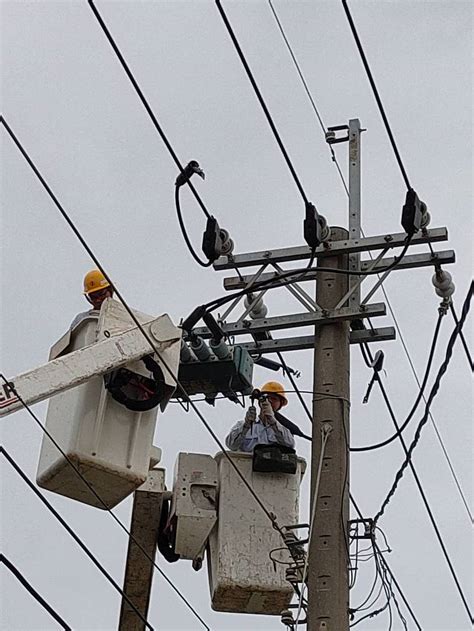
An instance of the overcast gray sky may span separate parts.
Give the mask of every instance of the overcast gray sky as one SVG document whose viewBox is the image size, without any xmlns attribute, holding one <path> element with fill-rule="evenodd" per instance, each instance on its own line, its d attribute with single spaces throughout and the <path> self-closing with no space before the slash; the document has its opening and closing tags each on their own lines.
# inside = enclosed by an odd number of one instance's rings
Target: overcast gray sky
<svg viewBox="0 0 474 631">
<path fill-rule="evenodd" d="M 63 2 L 2 2 L 2 113 L 131 306 L 151 314 L 169 313 L 176 322 L 200 303 L 222 294 L 222 274 L 200 268 L 191 259 L 178 229 L 173 199 L 176 169 L 85 1 Z M 206 173 L 206 181 L 196 183 L 207 206 L 231 232 L 238 253 L 301 244 L 304 207 L 213 2 L 101 2 L 97 5 L 182 162 L 197 158 Z M 472 263 L 472 3 L 468 1 L 352 1 L 350 5 L 412 184 L 430 208 L 433 227 L 448 226 L 450 240 L 435 249 L 455 248 L 458 262 L 452 266 L 458 310 L 469 286 Z M 45 362 L 51 344 L 65 331 L 74 315 L 85 307 L 80 283 L 91 262 L 24 160 L 2 128 L 1 370 L 10 377 Z M 367 130 L 363 138 L 363 224 L 367 235 L 399 232 L 404 186 L 339 1 L 274 1 L 326 125 L 342 124 L 357 116 Z M 2 548 L 33 585 L 76 630 L 107 630 L 116 628 L 121 598 L 7 464 L 2 463 Z M 347 224 L 347 199 L 320 131 L 266 1 L 223 3 L 307 193 L 332 226 Z M 471 627 L 411 475 L 408 471 L 380 523 L 393 551 L 387 558 L 423 628 L 455 631 Z M 471 524 L 430 422 L 414 454 L 415 464 L 463 589 L 472 602 L 472 563 Z M 472 393 L 468 362 L 458 342 L 451 365 L 431 410 L 466 497 L 472 502 Z M 385 285 L 417 371 L 423 372 L 438 309 L 429 268 L 391 274 Z M 48 498 L 121 584 L 128 540 L 109 514 L 50 493 Z M 365 515 L 375 515 L 404 455 L 398 442 L 383 450 L 352 457 L 351 490 Z M 157 556 L 160 565 L 214 630 L 283 628 L 277 618 L 221 614 L 210 610 L 206 570 L 195 574 L 186 560 L 171 566 Z M 351 443 L 360 446 L 390 436 L 393 427 L 377 387 L 366 406 L 361 403 L 370 376 L 356 348 L 352 348 Z M 155 436 L 170 480 L 178 451 L 213 453 L 218 450 L 197 417 L 173 403 L 159 419 Z M 57 626 L 6 570 L 2 571 L 2 629 L 47 630 Z M 42 433 L 27 413 L 21 412 L 2 420 L 2 442 L 32 480 L 35 476 Z M 374 346 L 386 351 L 384 382 L 400 422 L 418 391 L 399 339 Z M 171 630 L 199 629 L 199 624 L 159 576 L 155 575 L 149 619 L 156 629 Z M 234 403 L 220 401 L 215 409 L 199 404 L 221 439 L 242 412 Z M 205 219 L 190 193 L 182 192 L 183 211 L 194 243 L 199 246 Z M 289 293 L 281 289 L 266 295 L 270 316 L 302 311 Z M 288 353 L 287 362 L 302 371 L 299 387 L 312 390 L 312 352 Z M 361 603 L 370 588 L 373 568 L 364 563 L 352 594 L 352 606 Z M 308 422 L 295 396 L 291 394 L 288 414 L 309 432 Z M 446 317 L 434 366 L 439 367 L 453 322 Z M 384 614 L 360 626 L 369 630 L 389 628 Z M 128 524 L 131 505 L 130 497 L 117 507 L 116 514 Z M 308 518 L 308 475 L 302 489 L 302 521 Z M 255 385 L 275 374 L 256 368 Z M 346 146 L 335 147 L 345 171 Z M 34 411 L 44 420 L 47 404 L 38 404 Z M 299 453 L 309 458 L 308 444 L 298 442 Z M 379 318 L 380 325 L 393 325 L 393 318 Z M 416 628 L 404 609 L 409 629 Z M 404 628 L 396 618 L 392 629 Z"/>
</svg>

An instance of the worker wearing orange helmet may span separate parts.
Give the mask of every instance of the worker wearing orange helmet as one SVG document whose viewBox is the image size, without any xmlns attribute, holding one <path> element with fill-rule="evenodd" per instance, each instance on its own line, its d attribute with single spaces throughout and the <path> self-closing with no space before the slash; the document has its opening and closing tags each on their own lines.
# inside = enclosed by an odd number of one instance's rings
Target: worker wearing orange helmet
<svg viewBox="0 0 474 631">
<path fill-rule="evenodd" d="M 280 444 L 291 448 L 295 448 L 295 442 L 291 432 L 277 420 L 275 414 L 288 403 L 284 388 L 279 382 L 271 381 L 266 383 L 261 387 L 258 398 L 260 409 L 258 416 L 255 405 L 251 405 L 247 411 L 245 418 L 234 425 L 227 436 L 225 441 L 228 448 L 233 451 L 252 452 L 257 444 Z"/>
<path fill-rule="evenodd" d="M 108 298 L 113 298 L 113 288 L 102 272 L 97 269 L 93 269 L 86 274 L 83 281 L 84 287 L 84 295 L 87 301 L 91 304 L 93 308 L 86 312 L 82 312 L 76 316 L 71 324 L 70 329 L 74 328 L 83 320 L 88 317 L 98 317 L 103 302 Z"/>
</svg>

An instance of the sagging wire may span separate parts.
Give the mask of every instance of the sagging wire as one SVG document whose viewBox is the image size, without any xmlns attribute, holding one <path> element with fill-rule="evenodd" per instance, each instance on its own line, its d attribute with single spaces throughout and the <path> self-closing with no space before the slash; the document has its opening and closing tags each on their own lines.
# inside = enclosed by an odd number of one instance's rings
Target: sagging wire
<svg viewBox="0 0 474 631">
<path fill-rule="evenodd" d="M 438 392 L 442 378 L 446 372 L 452 356 L 454 344 L 464 324 L 470 309 L 470 303 L 472 296 L 474 283 L 471 283 L 467 296 L 463 304 L 461 317 L 458 324 L 455 327 L 449 339 L 444 359 L 439 369 L 426 403 L 424 413 L 418 424 L 413 440 L 408 449 L 404 446 L 406 456 L 402 464 L 397 472 L 393 483 L 377 514 L 373 519 L 376 525 L 397 489 L 407 467 L 411 466 L 413 472 L 412 454 L 419 441 L 422 430 L 428 419 L 431 405 Z M 431 510 L 429 510 L 430 518 L 440 544 L 447 562 L 454 582 L 471 623 L 474 623 L 474 619 L 462 588 L 436 524 L 432 515 Z M 424 500 L 425 506 L 429 509 L 420 484 L 418 480 L 418 486 Z"/>
<path fill-rule="evenodd" d="M 440 311 L 436 322 L 427 362 L 422 382 L 414 402 L 405 420 L 400 426 L 398 430 L 391 436 L 383 441 L 370 445 L 362 447 L 351 447 L 350 452 L 361 452 L 375 450 L 386 446 L 399 437 L 408 426 L 418 407 L 423 396 L 424 392 L 430 373 L 438 341 L 441 324 L 444 316 L 444 312 Z M 361 351 L 364 361 L 368 367 L 372 368 L 372 362 L 369 360 L 365 346 L 361 345 Z M 375 381 L 380 382 L 380 376 L 374 371 L 373 377 Z"/>
</svg>

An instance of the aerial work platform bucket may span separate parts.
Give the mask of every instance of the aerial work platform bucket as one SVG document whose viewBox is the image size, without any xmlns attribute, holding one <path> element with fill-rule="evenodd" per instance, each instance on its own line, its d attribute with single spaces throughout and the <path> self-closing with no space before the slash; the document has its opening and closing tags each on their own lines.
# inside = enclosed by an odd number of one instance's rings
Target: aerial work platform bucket
<svg viewBox="0 0 474 631">
<path fill-rule="evenodd" d="M 208 566 L 212 608 L 217 611 L 243 613 L 278 615 L 287 608 L 293 595 L 293 589 L 285 577 L 285 566 L 280 564 L 275 567 L 270 557 L 270 552 L 284 546 L 281 536 L 272 526 L 268 517 L 245 486 L 224 454 L 220 452 L 215 456 L 219 471 L 218 521 L 209 538 L 208 555 Z M 268 510 L 276 515 L 279 526 L 296 525 L 299 521 L 299 488 L 306 466 L 305 459 L 298 458 L 297 471 L 293 474 L 283 473 L 253 472 L 252 467 L 252 454 L 231 451 L 230 457 Z"/>
<path fill-rule="evenodd" d="M 99 375 L 50 399 L 45 427 L 58 443 L 69 459 L 85 478 L 103 502 L 98 499 L 48 437 L 44 435 L 42 443 L 37 473 L 37 484 L 46 489 L 103 509 L 113 507 L 146 481 L 149 468 L 158 407 L 141 412 L 133 411 L 113 399 L 109 391 L 105 388 L 103 375 Z M 86 317 L 51 348 L 50 360 L 90 345 L 136 326 L 121 304 L 109 298 L 104 302 L 99 317 Z M 169 340 L 159 352 L 175 375 L 178 371 L 181 333 L 166 314 L 159 318 L 154 329 L 155 334 L 162 330 L 164 339 Z M 163 367 L 163 385 L 164 397 L 161 404 L 163 410 L 175 387 L 175 382 Z M 127 364 L 126 368 L 136 374 L 149 375 L 141 360 Z M 133 312 L 140 323 L 150 322 L 156 318 L 137 312 Z M 161 366 L 160 360 L 154 356 L 157 363 Z"/>
</svg>

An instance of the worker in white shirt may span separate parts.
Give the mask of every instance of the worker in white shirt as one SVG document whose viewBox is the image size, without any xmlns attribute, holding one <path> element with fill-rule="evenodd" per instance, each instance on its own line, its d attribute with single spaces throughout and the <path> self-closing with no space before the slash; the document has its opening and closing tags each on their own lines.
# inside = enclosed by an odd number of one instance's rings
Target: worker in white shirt
<svg viewBox="0 0 474 631">
<path fill-rule="evenodd" d="M 292 448 L 296 447 L 292 433 L 275 418 L 275 414 L 288 402 L 283 386 L 279 382 L 272 381 L 264 384 L 260 390 L 260 396 L 259 400 L 260 410 L 258 417 L 256 407 L 251 405 L 246 413 L 245 419 L 238 422 L 233 426 L 226 438 L 226 446 L 233 451 L 253 452 L 256 445 L 267 444 L 280 444 Z"/>
<path fill-rule="evenodd" d="M 101 306 L 105 299 L 113 297 L 113 288 L 100 270 L 95 269 L 88 272 L 84 278 L 84 295 L 87 301 L 94 307 L 88 311 L 79 313 L 74 319 L 70 326 L 71 331 L 84 319 L 90 317 L 98 317 L 99 315 Z"/>
</svg>

